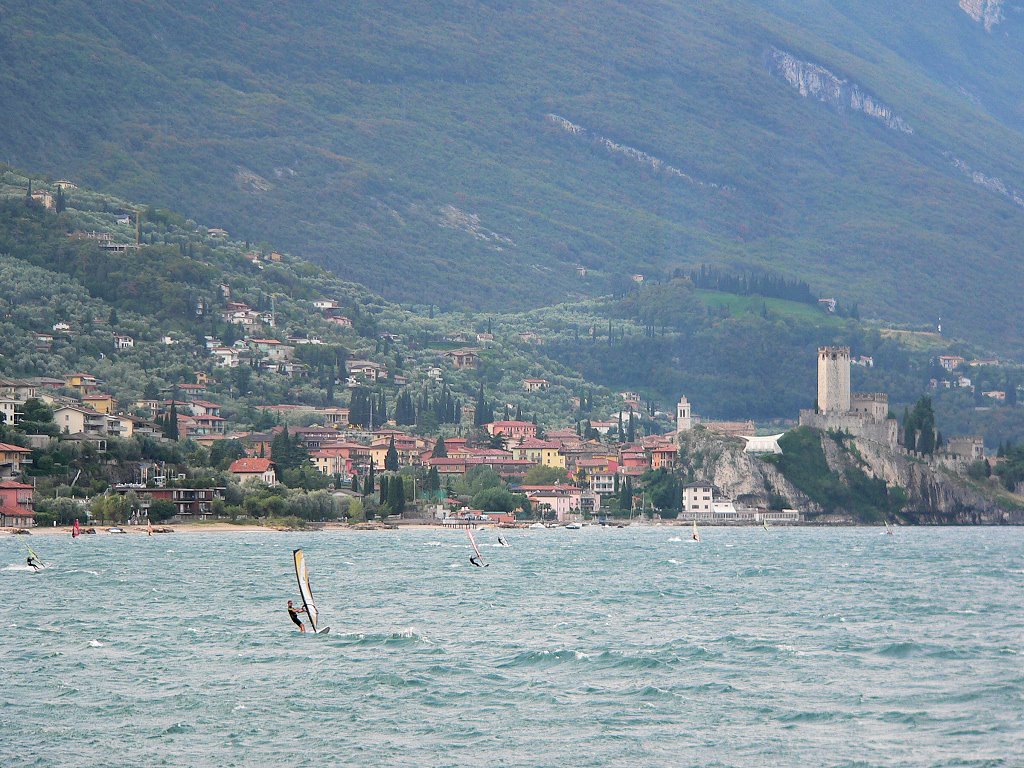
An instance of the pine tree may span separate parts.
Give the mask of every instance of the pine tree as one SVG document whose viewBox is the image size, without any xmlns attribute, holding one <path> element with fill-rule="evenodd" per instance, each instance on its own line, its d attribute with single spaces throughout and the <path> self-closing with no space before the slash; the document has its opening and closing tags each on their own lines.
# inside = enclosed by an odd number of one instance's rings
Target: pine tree
<svg viewBox="0 0 1024 768">
<path fill-rule="evenodd" d="M 438 436 L 437 440 L 433 449 L 431 456 L 433 458 L 447 458 L 447 451 L 443 436 Z"/>
</svg>

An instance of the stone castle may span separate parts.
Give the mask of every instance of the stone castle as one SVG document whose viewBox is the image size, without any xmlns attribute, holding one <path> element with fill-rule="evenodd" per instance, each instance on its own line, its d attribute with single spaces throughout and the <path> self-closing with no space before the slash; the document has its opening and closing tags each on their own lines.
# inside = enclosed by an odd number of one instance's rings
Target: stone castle
<svg viewBox="0 0 1024 768">
<path fill-rule="evenodd" d="M 800 425 L 825 430 L 834 430 L 847 432 L 854 436 L 883 444 L 895 451 L 898 444 L 898 425 L 896 420 L 889 417 L 888 395 L 884 393 L 851 393 L 850 377 L 851 365 L 850 351 L 848 347 L 821 347 L 818 351 L 818 395 L 815 409 L 807 409 L 800 412 Z"/>
</svg>

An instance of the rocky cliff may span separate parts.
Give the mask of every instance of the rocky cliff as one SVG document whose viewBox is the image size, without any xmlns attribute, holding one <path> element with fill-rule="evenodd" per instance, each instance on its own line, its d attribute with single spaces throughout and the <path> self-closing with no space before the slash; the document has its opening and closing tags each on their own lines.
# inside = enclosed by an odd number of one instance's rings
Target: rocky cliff
<svg viewBox="0 0 1024 768">
<path fill-rule="evenodd" d="M 724 496 L 733 499 L 736 503 L 751 506 L 768 506 L 774 496 L 783 497 L 788 505 L 810 513 L 822 512 L 821 507 L 786 479 L 776 467 L 753 454 L 745 453 L 745 443 L 737 438 L 723 437 L 698 426 L 680 437 L 680 464 L 683 474 L 698 480 L 707 480 L 716 486 Z"/>
<path fill-rule="evenodd" d="M 908 498 L 898 514 L 909 522 L 925 524 L 1024 524 L 1024 512 L 998 500 L 1006 497 L 992 480 L 990 486 L 971 483 L 962 473 L 963 467 L 954 460 L 930 460 L 891 451 L 887 447 L 873 441 L 848 438 L 838 441 L 821 433 L 820 440 L 828 470 L 841 477 L 858 470 L 869 477 L 883 480 L 891 488 L 903 488 Z M 781 497 L 786 504 L 812 516 L 826 511 L 788 480 L 775 465 L 757 456 L 745 453 L 743 442 L 695 428 L 680 439 L 680 466 L 684 475 L 712 482 L 726 496 L 745 505 L 764 506 Z M 829 510 L 849 514 L 851 510 Z"/>
<path fill-rule="evenodd" d="M 887 128 L 906 134 L 913 134 L 914 130 L 907 121 L 898 115 L 887 105 L 855 83 L 840 78 L 823 66 L 801 59 L 786 51 L 771 47 L 766 54 L 766 65 L 769 72 L 782 79 L 804 97 L 818 100 L 841 112 L 848 110 L 860 112 L 883 123 Z"/>
</svg>

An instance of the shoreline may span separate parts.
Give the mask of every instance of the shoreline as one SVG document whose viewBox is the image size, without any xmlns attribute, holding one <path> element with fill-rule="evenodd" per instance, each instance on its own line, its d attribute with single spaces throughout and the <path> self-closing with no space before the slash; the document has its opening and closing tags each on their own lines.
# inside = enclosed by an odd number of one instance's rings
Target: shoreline
<svg viewBox="0 0 1024 768">
<path fill-rule="evenodd" d="M 334 523 L 314 524 L 306 528 L 290 528 L 249 523 L 237 524 L 222 521 L 163 524 L 154 527 L 153 536 L 164 536 L 169 534 L 238 533 L 266 532 L 273 533 L 311 533 L 338 531 L 361 533 L 370 531 L 411 529 L 418 530 L 464 530 L 460 527 L 430 522 L 406 521 L 399 523 L 361 523 L 353 525 Z M 93 536 L 148 535 L 148 526 L 134 526 L 92 525 L 97 534 L 81 534 L 86 537 Z M 883 530 L 882 526 L 847 523 L 801 523 L 773 524 L 770 529 L 825 528 L 876 528 Z M 641 523 L 624 524 L 621 528 L 687 528 L 693 523 L 672 520 L 655 523 Z M 30 536 L 71 536 L 71 526 L 29 528 Z M 962 527 L 966 528 L 1019 527 L 1012 525 L 948 525 L 903 525 L 893 526 L 894 530 L 904 528 L 935 528 Z M 722 524 L 701 523 L 701 528 L 718 529 L 760 528 L 760 525 L 728 523 Z M 472 530 L 531 530 L 528 523 L 509 528 L 493 524 L 478 525 Z M 0 532 L 0 537 L 25 536 L 14 532 L 15 528 L 2 528 Z M 107 528 L 120 527 L 125 533 L 110 533 Z M 597 523 L 591 523 L 584 527 L 597 528 L 603 527 Z M 611 529 L 620 528 L 616 523 L 602 526 Z M 550 529 L 562 529 L 565 524 L 552 525 Z"/>
</svg>

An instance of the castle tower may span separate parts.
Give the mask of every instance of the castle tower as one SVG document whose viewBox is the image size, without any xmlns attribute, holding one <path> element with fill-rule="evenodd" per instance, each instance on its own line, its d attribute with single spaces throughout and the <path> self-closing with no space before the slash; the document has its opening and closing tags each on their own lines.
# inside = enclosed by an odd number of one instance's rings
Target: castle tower
<svg viewBox="0 0 1024 768">
<path fill-rule="evenodd" d="M 691 407 L 688 399 L 682 395 L 677 405 L 676 418 L 676 432 L 689 431 L 692 427 Z"/>
<path fill-rule="evenodd" d="M 848 413 L 851 409 L 850 356 L 850 349 L 846 347 L 820 347 L 818 351 L 818 391 L 817 402 L 819 412 L 827 415 Z"/>
</svg>

